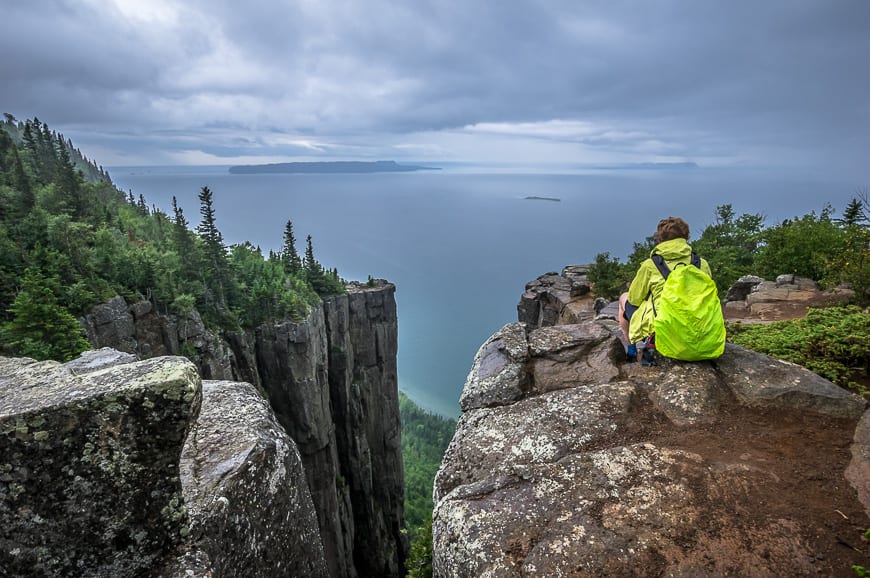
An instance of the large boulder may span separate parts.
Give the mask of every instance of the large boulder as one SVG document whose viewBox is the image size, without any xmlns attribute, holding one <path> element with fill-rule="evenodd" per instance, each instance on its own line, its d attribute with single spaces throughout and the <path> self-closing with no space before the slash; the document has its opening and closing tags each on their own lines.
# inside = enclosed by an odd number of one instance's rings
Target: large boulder
<svg viewBox="0 0 870 578">
<path fill-rule="evenodd" d="M 617 325 L 610 320 L 536 329 L 512 323 L 482 347 L 466 383 L 464 411 L 436 478 L 433 526 L 433 571 L 439 577 L 516 576 L 554 576 L 847 575 L 852 564 L 865 564 L 870 550 L 859 538 L 870 522 L 870 508 L 867 504 L 868 439 L 866 401 L 799 367 L 730 345 L 719 361 L 690 363 L 661 360 L 658 366 L 644 367 L 622 361 Z M 864 414 L 863 429 L 855 426 Z"/>
<path fill-rule="evenodd" d="M 181 458 L 180 467 L 184 501 L 189 518 L 190 548 L 197 556 L 187 553 L 177 567 L 188 568 L 191 560 L 204 561 L 215 576 L 264 576 L 287 575 L 326 577 L 328 573 L 314 507 L 297 447 L 278 423 L 268 404 L 250 384 L 224 381 L 204 381 L 200 415 L 187 438 Z"/>
<path fill-rule="evenodd" d="M 22 576 L 329 576 L 314 508 L 298 449 L 277 421 L 270 407 L 249 383 L 201 381 L 193 364 L 184 358 L 164 357 L 137 362 L 130 354 L 104 349 L 86 353 L 69 364 L 0 358 L 0 508 L 0 575 Z"/>
<path fill-rule="evenodd" d="M 113 366 L 112 362 L 65 366 L 54 362 L 0 358 L 0 565 L 9 575 L 55 575 L 128 576 L 144 574 L 181 543 L 187 528 L 178 465 L 184 439 L 199 410 L 201 395 L 200 380 L 192 363 L 182 358 L 160 358 Z"/>
</svg>

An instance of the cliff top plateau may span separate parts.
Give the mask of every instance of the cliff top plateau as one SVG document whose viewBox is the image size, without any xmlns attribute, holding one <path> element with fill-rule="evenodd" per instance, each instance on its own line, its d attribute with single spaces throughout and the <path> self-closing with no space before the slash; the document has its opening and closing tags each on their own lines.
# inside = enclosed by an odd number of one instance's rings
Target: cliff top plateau
<svg viewBox="0 0 870 578">
<path fill-rule="evenodd" d="M 803 368 L 728 344 L 724 355 L 715 362 L 680 363 L 664 359 L 654 368 L 626 363 L 615 320 L 596 316 L 592 307 L 571 314 L 571 303 L 589 292 L 579 268 L 563 273 L 560 283 L 531 282 L 518 308 L 523 323 L 508 324 L 483 344 L 475 358 L 461 397 L 463 414 L 436 478 L 433 530 L 434 574 L 441 577 L 584 576 L 853 576 L 851 565 L 869 565 L 870 547 L 861 537 L 870 524 L 870 416 L 865 401 Z"/>
</svg>

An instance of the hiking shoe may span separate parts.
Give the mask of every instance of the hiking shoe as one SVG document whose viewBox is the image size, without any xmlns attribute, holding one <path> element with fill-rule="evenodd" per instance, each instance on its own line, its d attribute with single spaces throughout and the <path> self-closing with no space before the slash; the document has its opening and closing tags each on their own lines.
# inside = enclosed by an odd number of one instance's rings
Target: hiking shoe
<svg viewBox="0 0 870 578">
<path fill-rule="evenodd" d="M 628 363 L 636 362 L 637 358 L 637 349 L 635 344 L 631 344 L 627 347 L 626 356 Z"/>
<path fill-rule="evenodd" d="M 642 366 L 657 366 L 657 362 L 654 353 L 654 349 L 650 348 L 646 348 L 643 352 L 641 363 Z"/>
</svg>

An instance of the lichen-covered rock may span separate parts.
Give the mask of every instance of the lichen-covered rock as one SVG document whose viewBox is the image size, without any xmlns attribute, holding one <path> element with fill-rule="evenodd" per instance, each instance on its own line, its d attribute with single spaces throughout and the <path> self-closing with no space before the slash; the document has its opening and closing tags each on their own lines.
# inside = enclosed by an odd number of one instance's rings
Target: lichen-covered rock
<svg viewBox="0 0 870 578">
<path fill-rule="evenodd" d="M 178 470 L 179 457 L 188 427 L 200 409 L 201 384 L 194 365 L 182 358 L 161 358 L 115 366 L 102 366 L 88 372 L 81 363 L 74 369 L 52 362 L 0 358 L 0 566 L 7 575 L 127 576 L 144 574 L 182 540 L 187 525 Z"/>
<path fill-rule="evenodd" d="M 526 477 L 495 478 L 458 488 L 437 503 L 433 533 L 437 538 L 433 562 L 434 576 L 455 578 L 549 576 L 790 576 L 815 574 L 819 565 L 794 520 L 774 517 L 759 523 L 743 524 L 739 516 L 707 509 L 707 493 L 741 501 L 752 484 L 765 483 L 770 474 L 762 470 L 714 469 L 697 454 L 644 443 L 572 455 L 529 471 Z"/>
<path fill-rule="evenodd" d="M 460 405 L 463 410 L 506 404 L 520 399 L 527 386 L 529 378 L 526 363 L 529 358 L 528 345 L 525 326 L 521 323 L 513 323 L 505 326 L 486 341 L 477 352 L 460 399 Z"/>
<path fill-rule="evenodd" d="M 803 411 L 811 411 L 833 416 L 857 419 L 863 413 L 866 403 L 858 396 L 850 393 L 818 375 L 796 364 L 766 356 L 729 343 L 726 347 L 726 352 L 716 363 L 722 379 L 742 402 L 748 405 L 795 409 Z"/>
<path fill-rule="evenodd" d="M 532 390 L 539 393 L 583 384 L 606 383 L 618 377 L 620 372 L 615 359 L 625 356 L 621 341 L 603 324 L 584 323 L 541 328 L 531 332 L 528 336 L 531 359 Z"/>
<path fill-rule="evenodd" d="M 846 477 L 858 493 L 858 498 L 862 503 L 868 515 L 870 515 L 870 409 L 864 414 L 855 431 L 853 442 L 851 448 L 852 459 L 845 473 Z"/>
<path fill-rule="evenodd" d="M 508 347 L 482 347 L 466 385 L 477 399 L 485 399 L 506 388 L 487 388 L 483 376 L 529 374 L 529 382 L 495 404 L 467 404 L 435 480 L 433 527 L 433 571 L 437 577 L 588 576 L 683 576 L 738 575 L 767 576 L 835 574 L 862 560 L 864 546 L 857 538 L 870 523 L 870 514 L 847 482 L 867 496 L 868 446 L 866 417 L 856 432 L 854 426 L 866 407 L 864 400 L 797 366 L 729 345 L 720 360 L 691 363 L 661 359 L 657 367 L 624 363 L 613 345 L 618 327 L 610 320 L 532 330 L 525 341 L 529 355 L 507 355 Z M 487 344 L 513 336 L 512 343 L 523 344 L 520 324 L 504 327 Z M 846 550 L 834 537 L 852 534 Z M 856 433 L 851 456 L 843 442 Z M 546 372 L 536 366 L 547 359 Z M 489 355 L 498 363 L 484 363 Z"/>
<path fill-rule="evenodd" d="M 630 406 L 636 387 L 628 383 L 615 383 L 608 387 L 578 387 L 545 393 L 506 406 L 476 409 L 464 413 L 458 423 L 455 436 L 446 453 L 435 483 L 435 500 L 444 496 L 456 487 L 499 475 L 520 476 L 527 466 L 555 462 L 567 455 L 583 451 L 615 431 L 619 422 Z"/>
<path fill-rule="evenodd" d="M 205 381 L 203 385 L 203 397 L 200 415 L 186 440 L 180 466 L 183 494 L 189 517 L 189 536 L 192 550 L 202 552 L 197 558 L 215 576 L 291 576 L 326 577 L 328 573 L 315 512 L 299 453 L 295 444 L 277 422 L 271 408 L 250 384 L 224 381 Z M 188 568 L 191 556 L 189 552 L 177 565 Z"/>
</svg>

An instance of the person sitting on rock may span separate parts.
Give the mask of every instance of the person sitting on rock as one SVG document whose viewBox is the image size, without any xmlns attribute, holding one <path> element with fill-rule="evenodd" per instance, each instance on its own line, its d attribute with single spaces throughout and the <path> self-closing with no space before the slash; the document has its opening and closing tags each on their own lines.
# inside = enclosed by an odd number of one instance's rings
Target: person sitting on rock
<svg viewBox="0 0 870 578">
<path fill-rule="evenodd" d="M 661 295 L 665 280 L 652 260 L 653 255 L 660 255 L 672 271 L 677 263 L 689 265 L 692 255 L 692 247 L 688 244 L 689 226 L 683 219 L 676 217 L 669 217 L 659 222 L 654 237 L 656 245 L 652 250 L 649 258 L 642 263 L 630 285 L 628 292 L 621 295 L 619 299 L 618 319 L 627 345 L 627 361 L 637 361 L 637 344 L 644 342 L 655 330 L 655 316 L 652 303 Z M 712 278 L 710 267 L 706 260 L 701 259 L 701 270 Z"/>
</svg>

